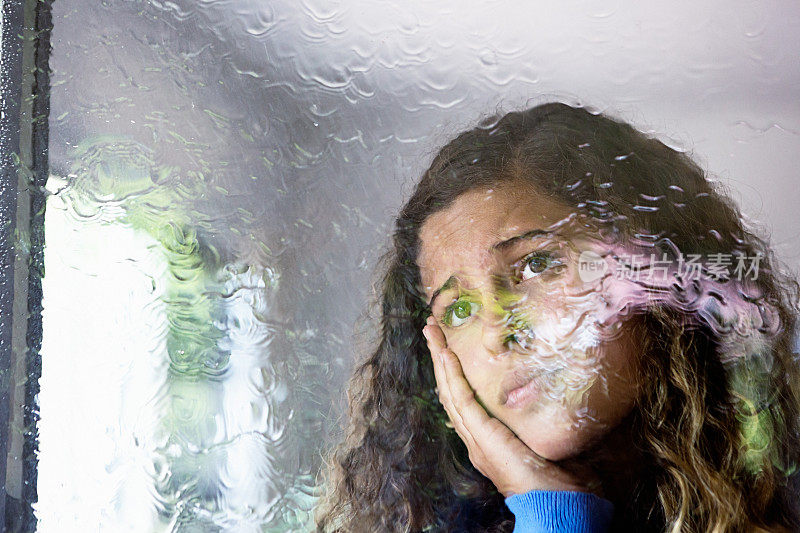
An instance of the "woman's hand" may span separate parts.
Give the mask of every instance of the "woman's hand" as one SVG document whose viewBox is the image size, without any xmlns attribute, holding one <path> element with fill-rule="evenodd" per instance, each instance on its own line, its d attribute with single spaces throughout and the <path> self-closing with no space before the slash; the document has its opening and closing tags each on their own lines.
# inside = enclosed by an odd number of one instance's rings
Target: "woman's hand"
<svg viewBox="0 0 800 533">
<path fill-rule="evenodd" d="M 501 421 L 489 415 L 477 400 L 463 373 L 459 359 L 446 345 L 445 335 L 431 316 L 423 331 L 432 355 L 439 398 L 455 430 L 467 448 L 470 460 L 477 470 L 492 481 L 500 493 L 507 497 L 513 494 L 520 494 L 533 490 L 562 490 L 590 492 L 603 496 L 598 479 L 590 469 L 577 465 L 569 471 L 541 457 L 528 447 Z"/>
</svg>

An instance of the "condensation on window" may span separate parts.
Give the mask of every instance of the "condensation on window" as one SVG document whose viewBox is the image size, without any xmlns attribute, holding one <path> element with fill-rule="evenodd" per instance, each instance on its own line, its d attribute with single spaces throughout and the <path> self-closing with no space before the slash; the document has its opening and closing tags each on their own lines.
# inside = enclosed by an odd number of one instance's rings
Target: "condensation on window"
<svg viewBox="0 0 800 533">
<path fill-rule="evenodd" d="M 797 106 L 799 21 L 787 6 L 723 2 L 609 3 L 564 2 L 544 8 L 536 3 L 209 1 L 60 0 L 53 4 L 51 100 L 43 326 L 36 520 L 39 531 L 291 531 L 311 529 L 323 451 L 340 438 L 345 414 L 345 391 L 355 355 L 364 352 L 376 326 L 364 309 L 374 290 L 373 272 L 399 206 L 441 145 L 486 114 L 552 100 L 592 106 L 624 118 L 673 147 L 687 151 L 731 189 L 749 217 L 769 227 L 777 250 L 790 265 L 799 264 L 795 153 L 800 143 L 800 112 Z"/>
</svg>

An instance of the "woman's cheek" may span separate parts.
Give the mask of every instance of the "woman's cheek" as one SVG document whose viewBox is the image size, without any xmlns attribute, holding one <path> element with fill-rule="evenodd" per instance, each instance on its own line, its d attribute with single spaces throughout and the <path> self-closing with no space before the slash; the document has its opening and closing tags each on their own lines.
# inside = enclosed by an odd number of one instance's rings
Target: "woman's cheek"
<svg viewBox="0 0 800 533">
<path fill-rule="evenodd" d="M 452 336 L 453 341 L 447 345 L 456 355 L 460 363 L 465 377 L 472 388 L 480 396 L 491 388 L 491 381 L 498 378 L 492 375 L 493 366 L 490 365 L 489 356 L 483 348 L 480 327 L 469 327 L 465 326 L 465 330 L 460 330 Z"/>
<path fill-rule="evenodd" d="M 449 336 L 446 334 L 449 349 L 455 353 L 466 373 L 466 366 L 475 366 L 477 358 L 477 353 L 482 345 L 479 328 L 470 325 L 462 327 L 455 331 L 451 329 Z"/>
</svg>

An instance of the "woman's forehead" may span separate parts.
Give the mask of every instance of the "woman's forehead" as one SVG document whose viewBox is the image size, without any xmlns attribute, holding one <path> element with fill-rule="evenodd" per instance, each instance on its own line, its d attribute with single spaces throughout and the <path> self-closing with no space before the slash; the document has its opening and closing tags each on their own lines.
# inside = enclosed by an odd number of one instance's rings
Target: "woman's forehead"
<svg viewBox="0 0 800 533">
<path fill-rule="evenodd" d="M 460 247 L 470 243 L 482 245 L 487 250 L 495 243 L 532 229 L 548 227 L 567 217 L 574 210 L 565 204 L 541 195 L 523 194 L 506 186 L 501 189 L 485 188 L 463 194 L 447 207 L 430 215 L 423 224 L 420 233 L 422 247 L 427 253 L 442 246 L 451 246 Z"/>
</svg>

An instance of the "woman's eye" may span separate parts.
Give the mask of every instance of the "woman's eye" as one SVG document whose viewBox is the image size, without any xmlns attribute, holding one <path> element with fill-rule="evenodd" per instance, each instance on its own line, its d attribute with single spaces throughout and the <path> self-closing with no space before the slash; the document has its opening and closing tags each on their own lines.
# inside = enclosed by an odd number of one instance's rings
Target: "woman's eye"
<svg viewBox="0 0 800 533">
<path fill-rule="evenodd" d="M 478 303 L 467 301 L 469 300 L 460 300 L 447 307 L 443 322 L 451 327 L 457 327 L 466 322 L 468 318 L 476 313 L 480 306 Z"/>
<path fill-rule="evenodd" d="M 519 281 L 525 281 L 537 276 L 545 271 L 549 268 L 558 267 L 564 264 L 548 252 L 537 251 L 530 254 L 523 259 L 523 267 L 519 275 Z"/>
</svg>

